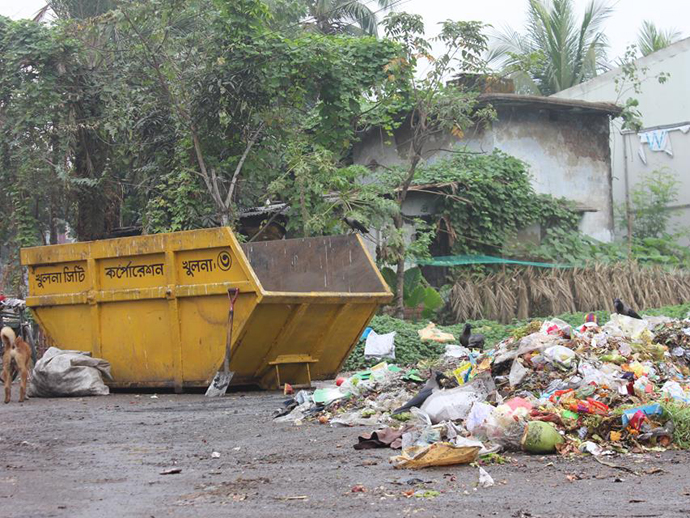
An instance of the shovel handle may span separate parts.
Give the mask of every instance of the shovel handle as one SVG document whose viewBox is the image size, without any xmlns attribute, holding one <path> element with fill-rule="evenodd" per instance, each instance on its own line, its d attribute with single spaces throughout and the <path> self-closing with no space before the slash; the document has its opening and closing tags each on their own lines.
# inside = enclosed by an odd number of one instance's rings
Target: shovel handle
<svg viewBox="0 0 690 518">
<path fill-rule="evenodd" d="M 239 288 L 229 288 L 228 291 L 228 296 L 230 300 L 230 310 L 233 311 L 234 309 L 234 305 L 238 297 L 240 291 Z"/>
<path fill-rule="evenodd" d="M 229 372 L 229 365 L 231 357 L 232 329 L 234 317 L 234 305 L 238 297 L 240 289 L 236 288 L 228 288 L 228 296 L 230 301 L 230 305 L 226 333 L 226 354 L 224 360 L 223 369 L 226 376 Z"/>
</svg>

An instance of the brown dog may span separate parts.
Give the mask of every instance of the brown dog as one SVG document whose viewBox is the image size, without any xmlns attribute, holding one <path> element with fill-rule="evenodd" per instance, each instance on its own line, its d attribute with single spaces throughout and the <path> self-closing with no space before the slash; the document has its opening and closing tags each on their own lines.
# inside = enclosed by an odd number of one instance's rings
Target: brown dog
<svg viewBox="0 0 690 518">
<path fill-rule="evenodd" d="M 21 378 L 20 387 L 20 394 L 19 401 L 23 402 L 26 395 L 26 388 L 31 362 L 32 361 L 31 348 L 21 337 L 17 337 L 12 329 L 8 327 L 3 327 L 0 333 L 4 348 L 2 377 L 4 381 L 5 395 L 4 403 L 9 403 L 11 398 L 11 387 L 12 381 L 11 366 L 13 360 L 19 372 Z"/>
</svg>

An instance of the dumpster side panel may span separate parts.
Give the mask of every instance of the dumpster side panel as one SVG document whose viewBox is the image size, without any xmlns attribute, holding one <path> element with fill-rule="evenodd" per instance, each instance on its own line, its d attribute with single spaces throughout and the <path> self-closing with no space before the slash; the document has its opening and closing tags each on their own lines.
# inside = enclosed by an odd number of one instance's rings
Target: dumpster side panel
<svg viewBox="0 0 690 518">
<path fill-rule="evenodd" d="M 387 289 L 361 242 L 356 235 L 334 236 L 249 243 L 241 245 L 252 267 L 265 290 L 273 292 L 286 292 L 385 293 Z"/>
<path fill-rule="evenodd" d="M 238 379 L 246 383 L 255 383 L 269 367 L 266 362 L 274 359 L 285 343 L 289 343 L 296 323 L 296 315 L 300 310 L 299 305 L 275 305 L 262 303 L 256 307 L 247 326 L 246 332 L 235 342 L 230 369 L 235 371 Z"/>
<path fill-rule="evenodd" d="M 61 348 L 66 349 L 85 351 L 93 353 L 91 346 L 91 329 L 89 317 L 90 312 L 88 306 L 84 305 L 78 306 L 66 305 L 42 308 L 38 311 L 32 309 L 32 313 L 45 333 L 53 339 Z"/>
<path fill-rule="evenodd" d="M 100 305 L 101 329 L 106 331 L 102 332 L 101 341 L 101 355 L 111 363 L 113 378 L 121 384 L 134 385 L 138 381 L 144 379 L 157 385 L 174 382 L 173 359 L 174 350 L 171 346 L 171 324 L 165 300 L 144 300 L 137 301 L 106 303 Z"/>
<path fill-rule="evenodd" d="M 222 364 L 224 358 L 229 307 L 228 295 L 213 296 L 186 297 L 179 300 L 180 331 L 182 347 L 183 384 L 190 386 L 207 385 Z M 255 308 L 257 298 L 253 292 L 239 295 L 236 302 L 233 323 L 233 339 L 240 337 Z M 233 357 L 230 367 L 238 376 L 248 369 Z"/>
<path fill-rule="evenodd" d="M 362 302 L 343 305 L 338 316 L 324 341 L 324 350 L 320 357 L 320 361 L 312 367 L 315 379 L 326 379 L 334 377 L 340 370 L 352 350 L 356 346 L 366 327 L 376 313 L 379 304 L 368 302 Z"/>
</svg>

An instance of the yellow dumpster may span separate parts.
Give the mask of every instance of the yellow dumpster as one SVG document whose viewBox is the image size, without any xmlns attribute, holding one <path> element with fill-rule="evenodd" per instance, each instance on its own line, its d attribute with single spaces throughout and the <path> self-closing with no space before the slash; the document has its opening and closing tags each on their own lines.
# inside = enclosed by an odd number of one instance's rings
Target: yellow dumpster
<svg viewBox="0 0 690 518">
<path fill-rule="evenodd" d="M 257 384 L 265 388 L 277 388 L 281 383 L 308 384 L 311 379 L 324 379 L 335 376 L 379 306 L 393 297 L 358 235 L 323 237 L 239 244 L 229 227 L 22 249 L 21 260 L 28 267 L 30 295 L 26 301 L 44 331 L 62 348 L 87 351 L 112 363 L 113 387 L 171 387 L 180 392 L 185 387 L 206 387 L 224 361 L 229 288 L 241 290 L 235 308 L 230 369 L 235 372 L 232 384 Z"/>
</svg>

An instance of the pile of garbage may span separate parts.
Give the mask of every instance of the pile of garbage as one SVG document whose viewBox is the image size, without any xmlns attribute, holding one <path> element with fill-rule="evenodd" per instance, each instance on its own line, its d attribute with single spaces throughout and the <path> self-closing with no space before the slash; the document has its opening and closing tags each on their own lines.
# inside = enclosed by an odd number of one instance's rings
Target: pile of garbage
<svg viewBox="0 0 690 518">
<path fill-rule="evenodd" d="M 446 353 L 438 359 L 406 370 L 383 361 L 369 370 L 358 372 L 310 392 L 300 391 L 277 412 L 276 421 L 300 424 L 308 420 L 335 426 L 367 426 L 375 431 L 361 435 L 354 449 L 383 447 L 403 450 L 390 460 L 397 467 L 421 467 L 474 462 L 478 456 L 504 450 L 519 450 L 536 454 L 560 453 L 565 455 L 585 452 L 596 456 L 690 446 L 690 320 L 672 320 L 666 317 L 633 318 L 615 313 L 603 326 L 591 314 L 578 329 L 558 319 L 529 324 L 489 350 L 472 350 L 457 344 L 454 336 L 429 328 L 420 331 L 427 339 L 447 341 Z M 405 405 L 414 398 L 415 406 Z"/>
</svg>

